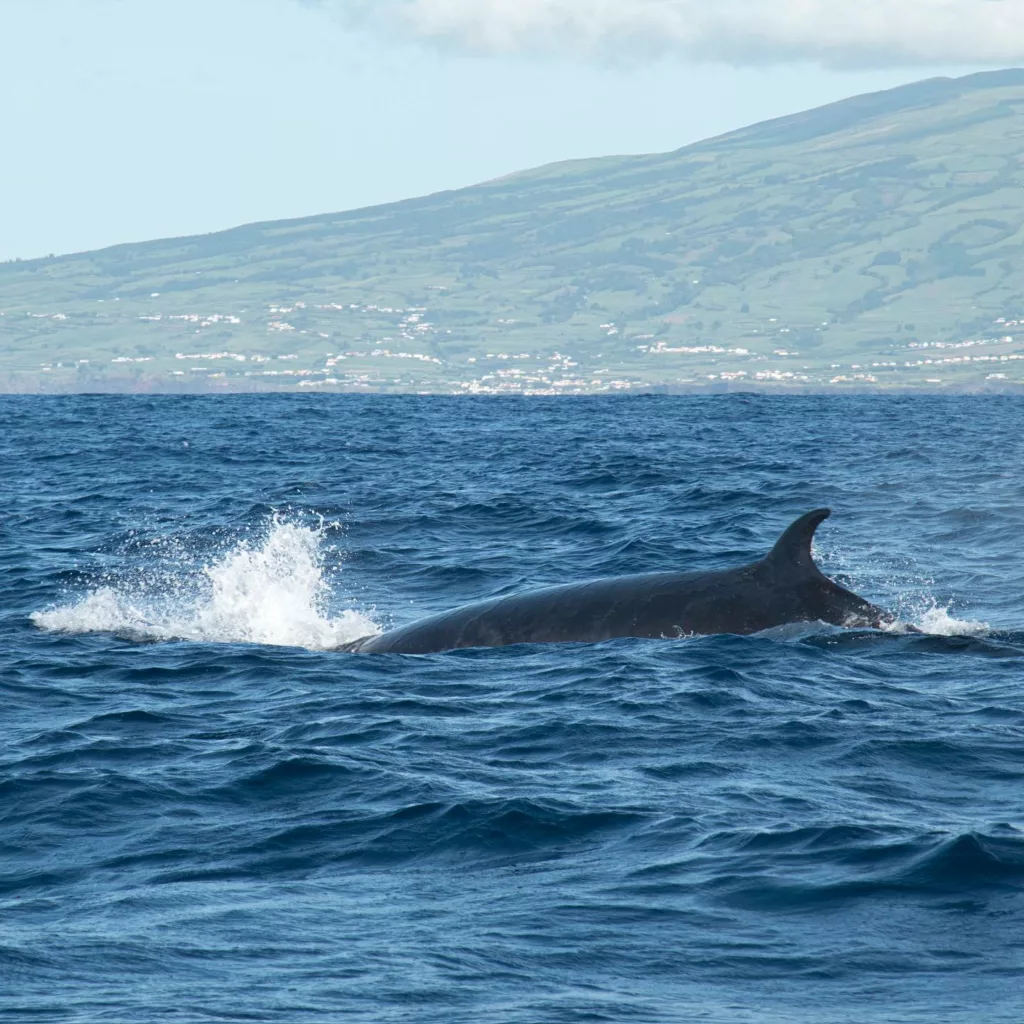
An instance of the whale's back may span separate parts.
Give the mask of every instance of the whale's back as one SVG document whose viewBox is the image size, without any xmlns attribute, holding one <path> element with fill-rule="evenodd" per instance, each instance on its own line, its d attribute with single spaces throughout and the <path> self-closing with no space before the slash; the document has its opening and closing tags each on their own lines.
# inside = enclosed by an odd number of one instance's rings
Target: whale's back
<svg viewBox="0 0 1024 1024">
<path fill-rule="evenodd" d="M 823 621 L 844 626 L 873 626 L 885 620 L 885 613 L 823 575 L 815 564 L 810 549 L 815 529 L 831 512 L 819 508 L 796 519 L 762 560 L 734 569 L 717 571 L 648 573 L 556 586 L 482 601 L 416 621 L 409 625 L 346 645 L 344 650 L 369 653 L 427 653 L 470 647 L 494 647 L 522 643 L 597 642 L 622 637 L 661 638 L 720 633 L 748 634 L 792 622 Z"/>
</svg>

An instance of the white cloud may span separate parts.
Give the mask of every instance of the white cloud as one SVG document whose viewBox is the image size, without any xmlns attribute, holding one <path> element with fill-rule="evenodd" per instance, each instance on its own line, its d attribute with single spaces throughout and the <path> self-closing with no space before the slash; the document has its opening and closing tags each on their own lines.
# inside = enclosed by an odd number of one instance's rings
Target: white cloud
<svg viewBox="0 0 1024 1024">
<path fill-rule="evenodd" d="M 961 64 L 1008 65 L 1024 60 L 1024 0 L 304 0 L 333 5 L 349 22 L 473 53 L 571 53 L 589 56 L 626 58 L 640 54 L 676 53 L 687 58 L 744 65 L 806 60 L 833 67 L 860 67 L 919 64 Z"/>
</svg>

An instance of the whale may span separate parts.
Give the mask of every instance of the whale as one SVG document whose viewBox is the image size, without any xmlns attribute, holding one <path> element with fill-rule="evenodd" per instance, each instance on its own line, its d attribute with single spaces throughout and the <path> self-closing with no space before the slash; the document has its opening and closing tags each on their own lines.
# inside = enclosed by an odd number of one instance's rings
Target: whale
<svg viewBox="0 0 1024 1024">
<path fill-rule="evenodd" d="M 751 634 L 787 624 L 821 622 L 848 628 L 882 628 L 895 624 L 896 617 L 825 576 L 815 563 L 810 549 L 816 529 L 832 512 L 821 507 L 799 517 L 782 534 L 765 557 L 734 569 L 684 572 L 666 571 L 622 576 L 559 585 L 480 601 L 421 619 L 392 630 L 356 639 L 338 648 L 351 653 L 427 654 L 466 648 L 490 648 L 510 645 L 579 642 L 594 643 L 619 638 L 671 639 L 700 634 Z"/>
</svg>

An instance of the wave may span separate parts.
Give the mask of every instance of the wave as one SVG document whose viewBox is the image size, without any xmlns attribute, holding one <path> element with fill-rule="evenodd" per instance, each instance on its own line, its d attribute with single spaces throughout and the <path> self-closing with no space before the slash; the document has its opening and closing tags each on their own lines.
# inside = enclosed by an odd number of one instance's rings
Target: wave
<svg viewBox="0 0 1024 1024">
<path fill-rule="evenodd" d="M 379 631 L 379 626 L 366 615 L 350 608 L 331 615 L 332 588 L 325 574 L 323 553 L 324 527 L 312 528 L 274 515 L 261 542 L 242 540 L 221 556 L 197 566 L 178 550 L 172 564 L 143 568 L 129 578 L 99 586 L 74 601 L 32 613 L 31 622 L 44 631 L 69 634 L 112 633 L 134 640 L 163 641 L 178 639 L 201 642 L 261 644 L 324 650 Z"/>
<path fill-rule="evenodd" d="M 273 828 L 254 841 L 235 848 L 218 865 L 188 863 L 155 876 L 150 880 L 160 883 L 231 877 L 302 877 L 341 863 L 374 867 L 450 859 L 487 864 L 564 857 L 568 852 L 594 846 L 643 822 L 643 816 L 623 809 L 588 810 L 560 802 L 519 797 L 502 799 L 426 800 L 375 813 L 335 809 L 317 814 L 306 813 L 303 821 Z M 306 763 L 293 768 L 299 776 L 312 772 L 320 779 L 322 771 Z"/>
<path fill-rule="evenodd" d="M 1009 825 L 1005 830 L 988 833 L 974 831 L 951 835 L 929 834 L 889 841 L 867 829 L 801 829 L 777 834 L 761 833 L 743 843 L 745 852 L 755 853 L 759 859 L 774 855 L 774 863 L 763 866 L 747 863 L 747 871 L 717 876 L 712 883 L 726 903 L 760 909 L 785 910 L 809 909 L 833 903 L 903 896 L 979 896 L 996 889 L 1019 891 L 1024 880 L 1024 839 Z M 827 877 L 799 878 L 807 872 Z"/>
</svg>

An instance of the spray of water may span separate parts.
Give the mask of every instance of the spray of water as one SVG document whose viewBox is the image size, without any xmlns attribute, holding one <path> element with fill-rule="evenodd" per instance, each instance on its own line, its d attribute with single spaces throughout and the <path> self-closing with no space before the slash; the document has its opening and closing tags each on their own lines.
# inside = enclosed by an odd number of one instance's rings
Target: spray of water
<svg viewBox="0 0 1024 1024">
<path fill-rule="evenodd" d="M 813 550 L 827 574 L 831 576 L 844 571 L 850 578 L 841 581 L 856 592 L 869 595 L 896 615 L 895 622 L 883 627 L 885 632 L 904 633 L 909 625 L 931 635 L 964 636 L 984 634 L 991 631 L 990 623 L 971 619 L 962 619 L 953 614 L 950 605 L 941 603 L 934 595 L 935 580 L 920 573 L 909 563 L 898 560 L 867 566 L 851 571 L 847 567 L 846 552 L 834 545 L 820 549 L 817 540 Z M 877 594 L 889 594 L 889 599 L 877 598 Z"/>
<path fill-rule="evenodd" d="M 916 617 L 915 625 L 925 633 L 947 636 L 974 635 L 983 634 L 991 631 L 990 624 L 984 621 L 960 619 L 953 616 L 948 608 L 935 605 L 928 608 L 921 610 Z"/>
<path fill-rule="evenodd" d="M 91 589 L 84 597 L 32 614 L 32 621 L 43 630 L 66 633 L 110 632 L 140 640 L 183 639 L 202 642 L 245 643 L 290 646 L 324 650 L 380 630 L 370 618 L 351 609 L 330 615 L 331 589 L 325 577 L 323 559 L 324 532 L 275 516 L 261 542 L 242 541 L 217 559 L 197 567 L 186 565 L 140 573 L 130 582 L 112 583 Z"/>
</svg>

